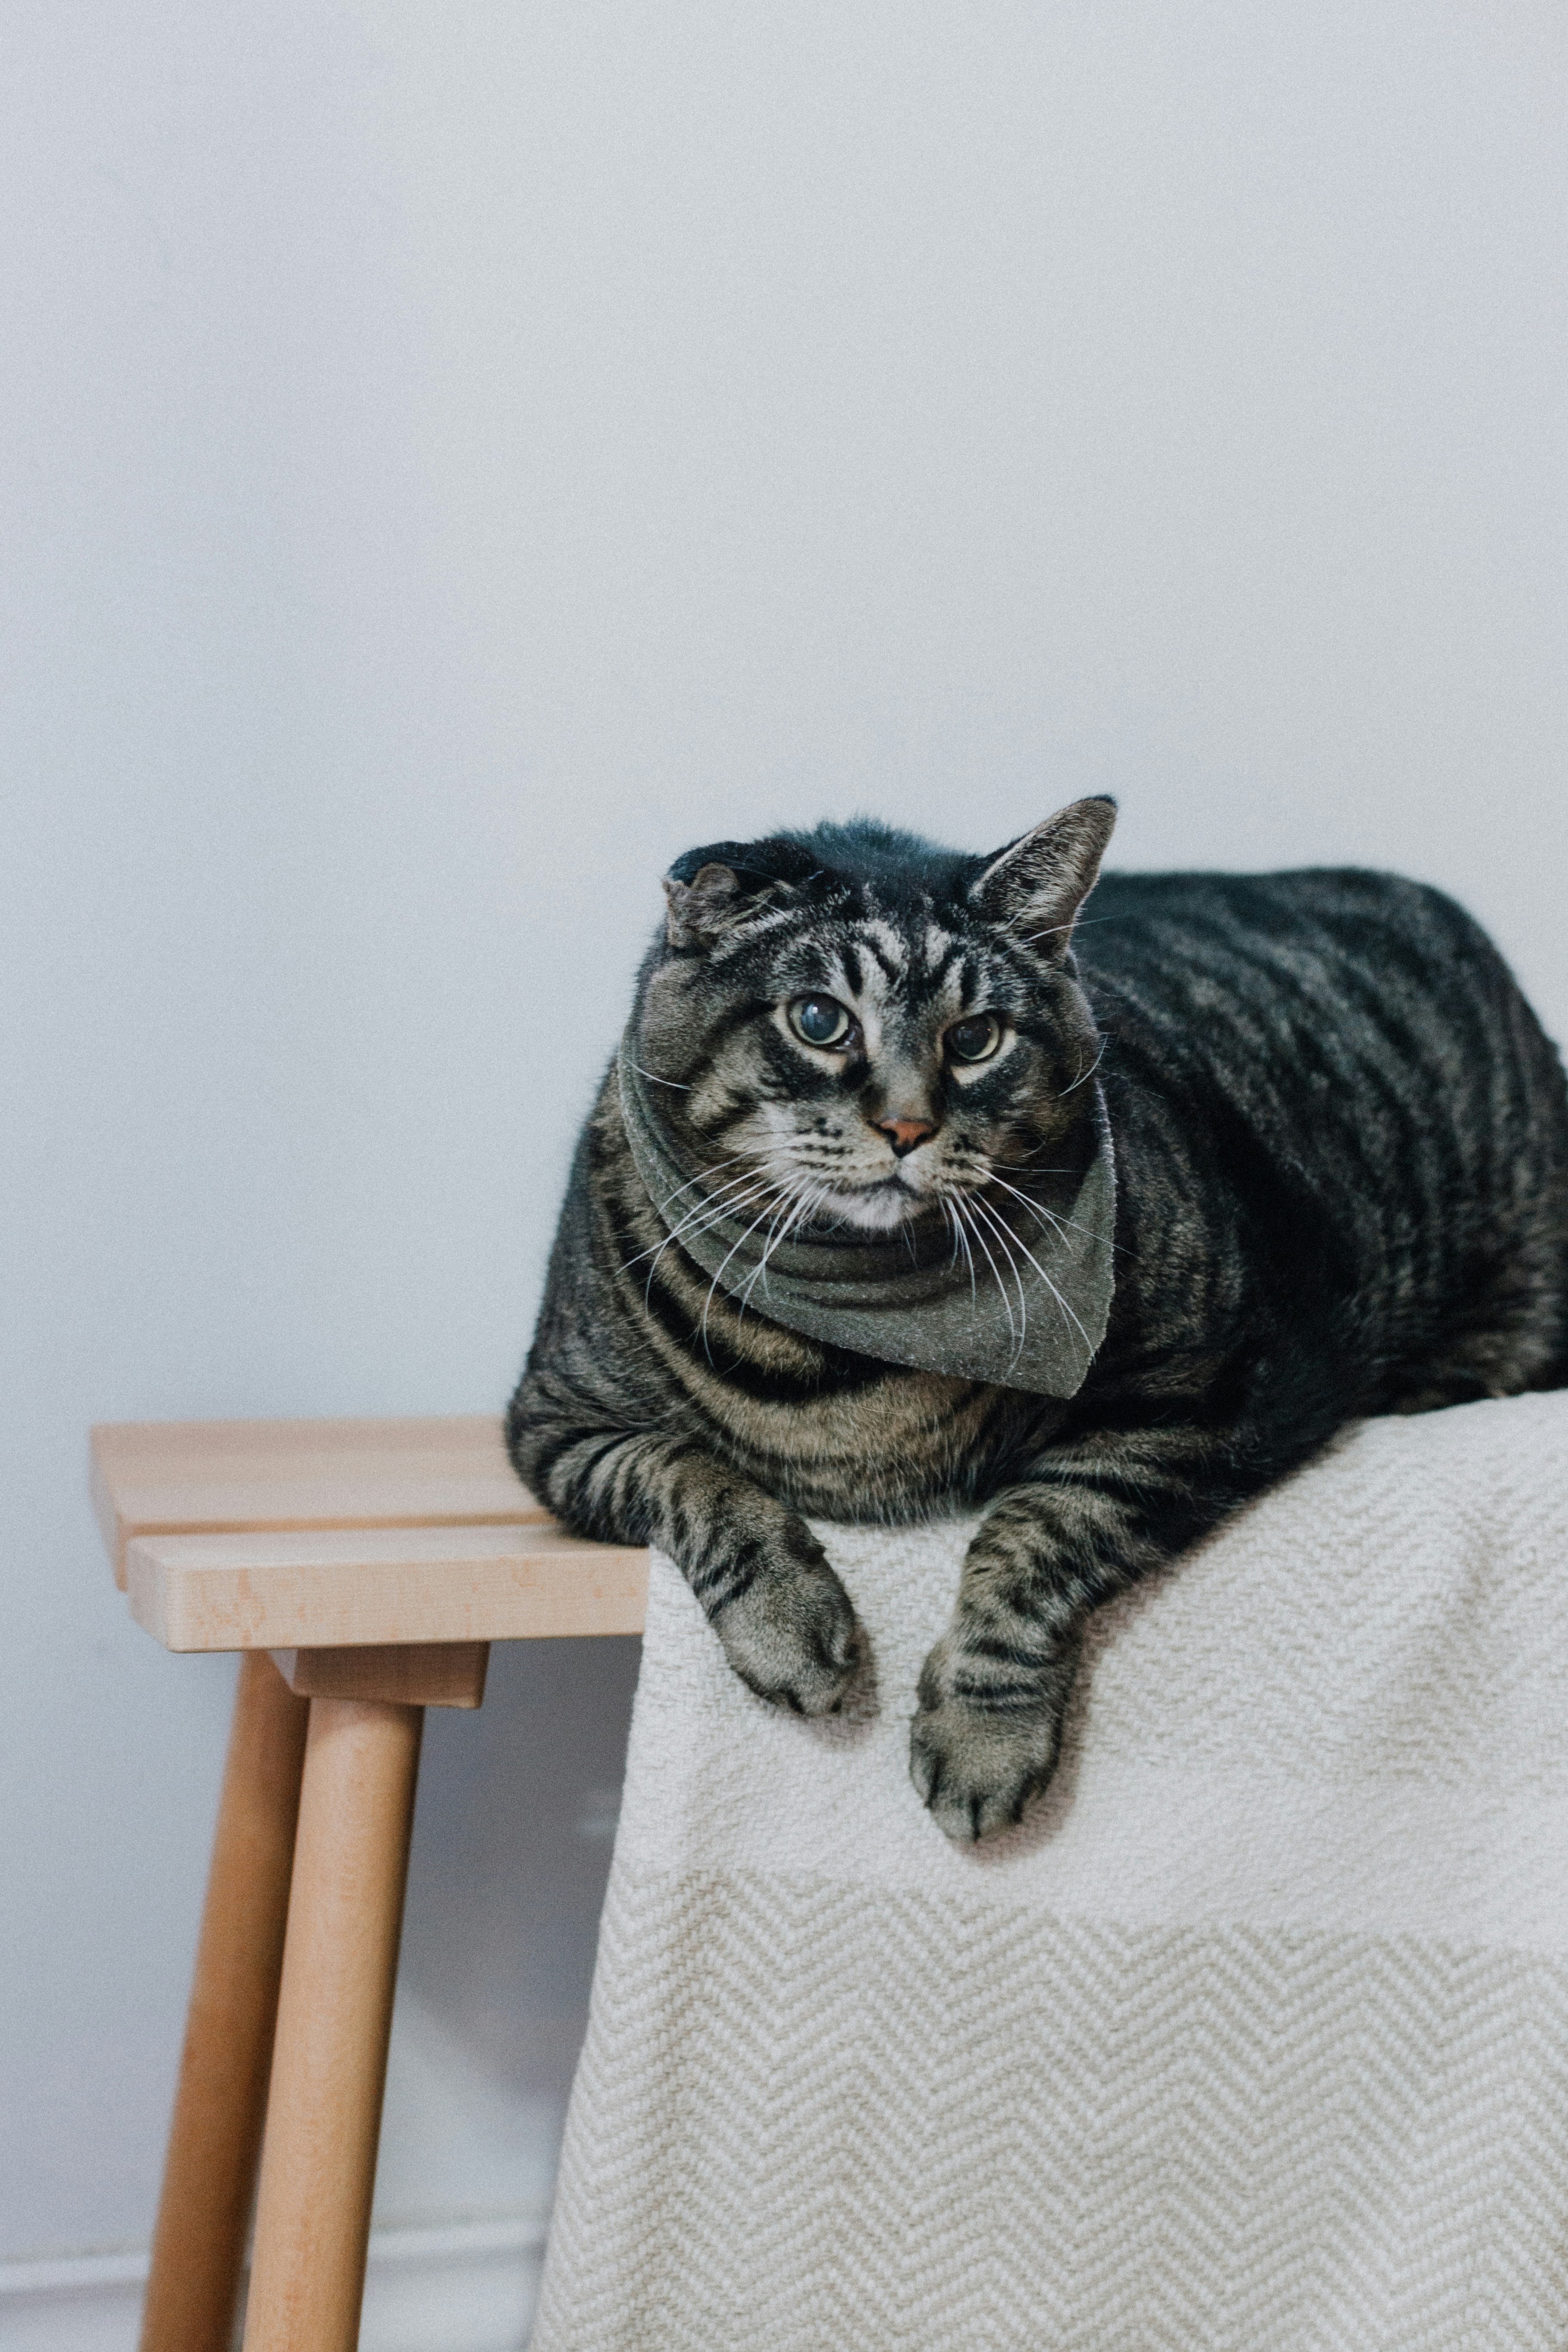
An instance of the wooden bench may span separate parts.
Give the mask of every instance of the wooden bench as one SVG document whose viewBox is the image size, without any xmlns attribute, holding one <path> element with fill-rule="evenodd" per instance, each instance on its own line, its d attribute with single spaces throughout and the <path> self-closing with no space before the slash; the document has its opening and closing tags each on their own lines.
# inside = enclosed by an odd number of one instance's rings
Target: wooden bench
<svg viewBox="0 0 1568 2352">
<path fill-rule="evenodd" d="M 117 1575 L 137 1622 L 173 1652 L 239 1651 L 242 1662 L 144 2307 L 142 2352 L 229 2352 L 253 2197 L 256 2219 L 245 2352 L 355 2352 L 424 1707 L 479 1706 L 491 1641 L 640 1632 L 647 1595 L 647 1553 L 572 1538 L 524 1491 L 509 1465 L 493 1418 L 104 1425 L 91 1433 L 93 1500 Z"/>
</svg>

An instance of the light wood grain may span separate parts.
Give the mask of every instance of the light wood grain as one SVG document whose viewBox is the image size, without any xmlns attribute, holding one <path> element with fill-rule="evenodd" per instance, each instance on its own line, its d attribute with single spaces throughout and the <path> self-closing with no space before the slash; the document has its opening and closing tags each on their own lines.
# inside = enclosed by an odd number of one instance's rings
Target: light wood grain
<svg viewBox="0 0 1568 2352">
<path fill-rule="evenodd" d="M 519 1528 L 390 1529 L 142 1538 L 128 1549 L 128 1591 L 132 1614 L 164 1647 L 180 1652 L 531 1639 L 640 1632 L 646 1605 L 647 1551 L 586 1543 L 551 1525 Z"/>
<path fill-rule="evenodd" d="M 90 1475 L 95 1510 L 120 1582 L 123 1585 L 126 1547 L 140 1535 L 384 1526 L 523 1525 L 547 1523 L 550 1516 L 521 1485 L 505 1454 L 499 1419 L 478 1415 L 418 1419 L 221 1422 L 103 1424 L 90 1433 Z"/>
<path fill-rule="evenodd" d="M 266 2105 L 308 1715 L 308 1706 L 289 1692 L 264 1654 L 242 1662 L 142 2316 L 141 2352 L 229 2352 Z"/>
<path fill-rule="evenodd" d="M 416 1707 L 322 1698 L 311 1703 L 245 2334 L 246 2352 L 355 2352 L 423 1713 Z"/>
<path fill-rule="evenodd" d="M 292 1691 L 300 1696 L 374 1699 L 416 1706 L 476 1709 L 482 1704 L 489 1654 L 489 1643 L 449 1643 L 361 1646 L 340 1648 L 277 1650 L 270 1654 L 274 1666 Z"/>
</svg>

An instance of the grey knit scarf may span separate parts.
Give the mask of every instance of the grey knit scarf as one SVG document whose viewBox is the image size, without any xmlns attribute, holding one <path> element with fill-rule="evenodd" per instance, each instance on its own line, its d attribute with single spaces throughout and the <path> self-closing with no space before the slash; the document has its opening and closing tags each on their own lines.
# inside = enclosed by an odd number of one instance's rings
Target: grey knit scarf
<svg viewBox="0 0 1568 2352">
<path fill-rule="evenodd" d="M 1082 1175 L 1009 1168 L 1006 1181 L 1028 1195 L 1028 1204 L 1005 1192 L 988 1192 L 985 1206 L 1006 1227 L 1007 1242 L 977 1213 L 964 1255 L 946 1221 L 933 1215 L 883 1236 L 837 1227 L 781 1241 L 768 1250 L 769 1213 L 751 1223 L 751 1209 L 731 1215 L 708 1201 L 697 1181 L 702 1164 L 676 1144 L 637 1065 L 629 1031 L 618 1055 L 619 1091 L 626 1132 L 638 1175 L 673 1237 L 729 1296 L 789 1328 L 873 1359 L 1060 1398 L 1079 1389 L 1106 1328 L 1113 1284 L 1114 1166 L 1103 1099 L 1095 1083 L 1095 1155 Z"/>
</svg>

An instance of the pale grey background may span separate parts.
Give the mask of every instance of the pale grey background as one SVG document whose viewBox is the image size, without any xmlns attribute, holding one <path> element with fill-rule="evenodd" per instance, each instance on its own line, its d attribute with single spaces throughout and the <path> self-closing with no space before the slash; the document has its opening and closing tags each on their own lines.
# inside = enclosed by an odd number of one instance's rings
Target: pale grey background
<svg viewBox="0 0 1568 2352">
<path fill-rule="evenodd" d="M 448 1411 L 500 1406 L 521 1356 L 573 1131 L 613 1037 L 666 861 L 691 842 L 865 807 L 990 847 L 1084 788 L 1121 795 L 1123 863 L 1385 862 L 1452 887 L 1497 930 L 1557 1034 L 1568 1027 L 1563 923 L 1566 20 L 1549 0 L 933 5 L 265 0 L 12 0 L 1 77 L 5 714 L 4 1715 L 6 1944 L 0 1983 L 0 2253 L 137 2244 L 146 2232 L 219 1759 L 228 1669 L 163 1659 L 114 1600 L 82 1495 L 83 1428 L 95 1417 Z M 415 1869 L 407 2014 L 383 2208 L 410 2216 L 511 2210 L 541 2193 L 581 2014 L 633 1662 L 623 1646 L 507 1657 L 483 1717 L 435 1725 Z"/>
</svg>

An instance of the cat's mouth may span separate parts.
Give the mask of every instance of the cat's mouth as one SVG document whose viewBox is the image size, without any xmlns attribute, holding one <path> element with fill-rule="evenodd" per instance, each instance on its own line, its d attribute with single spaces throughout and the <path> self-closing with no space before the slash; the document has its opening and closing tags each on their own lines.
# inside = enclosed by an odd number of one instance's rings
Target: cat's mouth
<svg viewBox="0 0 1568 2352">
<path fill-rule="evenodd" d="M 860 1185 L 835 1187 L 813 1211 L 811 1222 L 820 1223 L 855 1224 L 870 1231 L 887 1231 L 936 1210 L 938 1201 L 910 1186 L 897 1171 L 886 1176 Z"/>
</svg>

